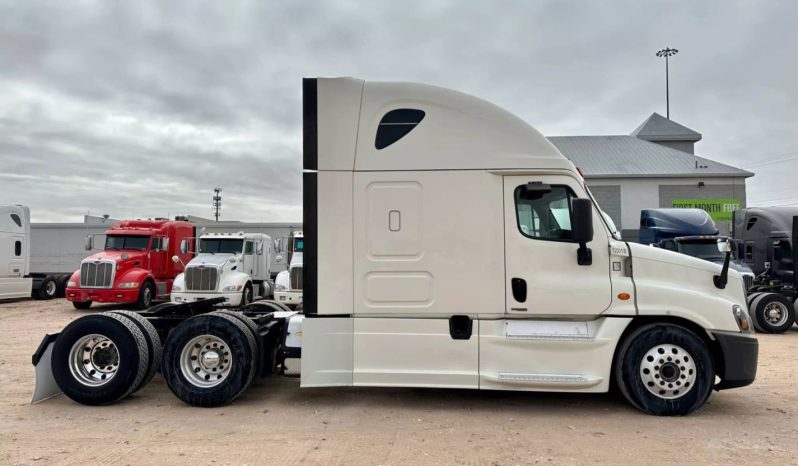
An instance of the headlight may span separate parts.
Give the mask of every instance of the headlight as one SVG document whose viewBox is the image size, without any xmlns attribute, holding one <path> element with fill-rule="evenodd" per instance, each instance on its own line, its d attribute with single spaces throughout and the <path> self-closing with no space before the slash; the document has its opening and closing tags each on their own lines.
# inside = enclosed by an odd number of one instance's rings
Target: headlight
<svg viewBox="0 0 798 466">
<path fill-rule="evenodd" d="M 747 311 L 742 307 L 738 305 L 733 305 L 733 314 L 736 320 L 741 332 L 748 333 L 754 333 L 753 326 L 749 315 Z"/>
<path fill-rule="evenodd" d="M 229 285 L 231 286 L 227 286 L 223 287 L 223 291 L 229 292 L 236 291 L 241 291 L 242 287 L 241 285 Z"/>
<path fill-rule="evenodd" d="M 124 282 L 119 284 L 119 288 L 137 288 L 139 285 L 139 283 L 137 282 Z"/>
<path fill-rule="evenodd" d="M 67 285 L 67 287 L 72 288 L 77 286 L 76 282 L 72 280 L 68 280 Z"/>
<path fill-rule="evenodd" d="M 182 287 L 181 287 L 177 285 L 173 285 L 172 290 L 173 291 L 182 291 Z"/>
<path fill-rule="evenodd" d="M 284 291 L 288 288 L 284 285 L 280 284 L 276 284 L 275 286 L 275 290 L 278 291 Z"/>
</svg>

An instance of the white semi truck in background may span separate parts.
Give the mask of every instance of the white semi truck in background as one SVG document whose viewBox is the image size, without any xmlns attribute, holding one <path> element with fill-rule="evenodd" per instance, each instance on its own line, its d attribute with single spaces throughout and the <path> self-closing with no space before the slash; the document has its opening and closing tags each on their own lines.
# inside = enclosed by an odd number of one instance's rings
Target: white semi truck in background
<svg viewBox="0 0 798 466">
<path fill-rule="evenodd" d="M 302 387 L 347 386 L 424 387 L 598 393 L 616 386 L 633 406 L 655 415 L 686 415 L 703 405 L 713 391 L 749 385 L 755 378 L 758 354 L 740 275 L 728 267 L 729 242 L 717 243 L 728 259 L 723 266 L 669 251 L 615 239 L 578 171 L 542 134 L 509 112 L 470 95 L 427 85 L 339 78 L 303 80 L 304 158 L 303 314 L 275 310 L 272 303 L 254 303 L 234 311 L 213 311 L 210 301 L 165 305 L 140 313 L 105 313 L 77 318 L 59 333 L 46 336 L 32 358 L 38 375 L 34 402 L 62 391 L 73 400 L 90 405 L 114 403 L 144 386 L 159 366 L 170 390 L 188 405 L 221 406 L 243 393 L 257 375 L 300 373 Z"/>
<path fill-rule="evenodd" d="M 41 299 L 50 299 L 64 295 L 64 291 L 71 273 L 45 272 L 35 272 L 31 270 L 31 237 L 30 210 L 27 206 L 19 205 L 2 205 L 0 209 L 0 299 L 14 299 L 31 297 Z"/>
<path fill-rule="evenodd" d="M 304 236 L 302 231 L 295 231 L 287 238 L 280 238 L 278 241 L 279 251 L 285 253 L 287 257 L 286 261 L 288 265 L 287 270 L 280 272 L 275 279 L 275 290 L 274 294 L 275 300 L 295 308 L 302 306 L 303 288 L 303 262 Z M 278 256 L 278 260 L 283 260 L 282 256 Z"/>
<path fill-rule="evenodd" d="M 171 294 L 171 301 L 175 303 L 190 303 L 219 297 L 224 298 L 223 306 L 237 306 L 246 305 L 257 299 L 265 299 L 272 295 L 274 287 L 271 277 L 273 242 L 269 236 L 261 233 L 239 233 L 202 233 L 198 239 L 197 255 L 185 266 L 185 271 L 176 277 Z M 188 251 L 188 242 L 181 243 L 181 251 Z M 181 259 L 175 255 L 172 260 L 177 262 Z"/>
</svg>

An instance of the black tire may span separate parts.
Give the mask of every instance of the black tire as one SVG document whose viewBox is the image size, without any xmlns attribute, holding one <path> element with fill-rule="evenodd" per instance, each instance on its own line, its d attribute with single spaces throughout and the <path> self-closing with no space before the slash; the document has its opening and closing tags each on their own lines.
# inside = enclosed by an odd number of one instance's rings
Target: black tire
<svg viewBox="0 0 798 466">
<path fill-rule="evenodd" d="M 69 274 L 62 274 L 58 280 L 58 297 L 64 297 L 65 295 L 67 286 L 69 279 L 72 276 Z"/>
<path fill-rule="evenodd" d="M 82 302 L 73 301 L 72 303 L 74 308 L 77 309 L 82 310 L 86 310 L 90 308 L 92 304 L 92 301 L 88 301 Z"/>
<path fill-rule="evenodd" d="M 133 307 L 138 310 L 145 310 L 151 307 L 153 301 L 155 297 L 155 288 L 152 282 L 148 280 L 141 286 L 138 299 Z"/>
<path fill-rule="evenodd" d="M 753 310 L 753 301 L 761 295 L 766 292 L 755 292 L 748 295 L 747 300 L 747 304 L 749 315 L 751 318 L 754 329 L 758 332 L 765 332 L 763 328 L 762 328 L 754 315 Z"/>
<path fill-rule="evenodd" d="M 149 357 L 147 363 L 147 370 L 144 377 L 137 387 L 135 387 L 132 393 L 135 393 L 150 383 L 160 368 L 162 353 L 162 343 L 155 327 L 145 318 L 136 312 L 123 310 L 109 311 L 115 314 L 121 315 L 129 319 L 141 330 L 145 337 L 147 344 Z"/>
<path fill-rule="evenodd" d="M 57 297 L 59 288 L 57 280 L 53 277 L 46 277 L 42 282 L 37 292 L 38 298 L 44 300 L 49 300 Z"/>
<path fill-rule="evenodd" d="M 248 327 L 240 320 L 232 316 L 218 313 L 212 313 L 192 317 L 171 331 L 165 343 L 162 364 L 162 372 L 169 388 L 180 399 L 191 406 L 210 407 L 222 406 L 231 402 L 245 390 L 254 377 L 257 368 L 258 350 L 254 337 Z M 218 338 L 227 343 L 231 359 L 226 377 L 218 384 L 207 387 L 194 382 L 184 374 L 181 368 L 181 359 L 184 347 L 189 350 L 188 346 L 192 340 L 204 336 Z"/>
<path fill-rule="evenodd" d="M 754 292 L 750 294 L 749 294 L 746 299 L 747 300 L 747 304 L 750 310 L 753 300 L 760 295 L 764 293 L 762 292 Z"/>
<path fill-rule="evenodd" d="M 646 413 L 663 416 L 686 415 L 701 407 L 710 395 L 713 387 L 715 374 L 713 359 L 705 342 L 694 333 L 687 329 L 673 324 L 648 324 L 640 327 L 627 336 L 618 351 L 614 365 L 615 381 L 624 397 L 633 405 Z M 682 350 L 671 354 L 663 354 L 661 360 L 649 359 L 649 351 L 659 354 L 655 351 L 663 347 Z M 645 383 L 643 372 L 648 364 L 661 364 L 656 366 L 658 374 L 651 373 L 651 380 Z M 686 380 L 692 380 L 692 384 L 684 391 L 680 384 Z M 653 380 L 659 380 L 663 387 L 657 386 Z M 687 369 L 689 360 L 695 369 Z"/>
<path fill-rule="evenodd" d="M 287 312 L 292 312 L 292 310 L 290 307 L 283 303 L 278 302 L 278 301 L 271 300 L 267 300 L 263 302 L 265 302 L 271 304 L 280 308 L 280 310 Z"/>
<path fill-rule="evenodd" d="M 264 354 L 262 350 L 261 340 L 258 335 L 258 325 L 251 319 L 243 314 L 242 312 L 230 310 L 219 310 L 214 312 L 214 314 L 225 314 L 241 321 L 250 331 L 256 346 L 257 354 L 260 355 Z M 255 370 L 253 370 L 247 383 L 242 387 L 241 392 L 245 391 L 251 384 L 257 374 L 260 361 L 257 361 Z"/>
<path fill-rule="evenodd" d="M 765 333 L 784 333 L 792 326 L 795 321 L 795 311 L 793 303 L 782 294 L 769 292 L 771 293 L 763 293 L 755 298 L 752 302 L 750 309 L 751 315 L 756 328 Z"/>
<path fill-rule="evenodd" d="M 245 306 L 253 302 L 253 292 L 251 283 L 247 283 L 244 288 L 242 292 L 242 298 L 239 306 Z"/>
<path fill-rule="evenodd" d="M 71 323 L 58 335 L 53 348 L 51 367 L 55 381 L 64 394 L 76 402 L 88 405 L 107 405 L 118 401 L 130 395 L 146 375 L 146 365 L 149 355 L 145 336 L 132 321 L 122 316 L 108 313 L 80 317 Z M 97 351 L 92 350 L 90 356 L 83 360 L 85 371 L 83 377 L 94 377 L 95 385 L 91 385 L 81 381 L 81 369 L 72 369 L 72 359 L 83 357 L 80 353 L 72 354 L 73 347 L 77 351 L 81 351 L 81 341 L 94 334 L 103 336 L 111 341 L 104 340 L 85 344 L 94 344 Z M 87 361 L 91 361 L 93 368 L 103 364 L 118 365 L 114 373 L 106 379 L 98 380 L 100 372 L 90 373 Z M 100 341 L 106 343 L 105 348 Z M 112 359 L 116 354 L 116 362 Z"/>
</svg>

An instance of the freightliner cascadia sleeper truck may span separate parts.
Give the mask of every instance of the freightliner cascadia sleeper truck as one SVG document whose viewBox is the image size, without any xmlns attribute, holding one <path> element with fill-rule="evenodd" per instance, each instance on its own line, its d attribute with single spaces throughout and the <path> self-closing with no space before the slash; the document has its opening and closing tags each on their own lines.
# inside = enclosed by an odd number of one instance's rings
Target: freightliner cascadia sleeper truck
<svg viewBox="0 0 798 466">
<path fill-rule="evenodd" d="M 541 133 L 507 111 L 469 95 L 426 85 L 340 78 L 304 80 L 304 315 L 268 309 L 273 303 L 254 303 L 237 311 L 206 312 L 193 302 L 130 315 L 111 312 L 76 319 L 58 334 L 46 336 L 33 358 L 37 369 L 36 401 L 61 391 L 83 404 L 105 404 L 120 400 L 147 383 L 159 361 L 169 389 L 187 404 L 212 407 L 228 403 L 243 392 L 257 374 L 300 374 L 302 387 L 345 386 L 422 387 L 606 393 L 614 384 L 636 408 L 657 415 L 687 414 L 704 404 L 712 390 L 750 385 L 756 373 L 758 343 L 752 333 L 740 274 L 723 266 L 670 251 L 615 240 L 577 170 Z M 731 251 L 726 241 L 718 248 Z"/>
</svg>

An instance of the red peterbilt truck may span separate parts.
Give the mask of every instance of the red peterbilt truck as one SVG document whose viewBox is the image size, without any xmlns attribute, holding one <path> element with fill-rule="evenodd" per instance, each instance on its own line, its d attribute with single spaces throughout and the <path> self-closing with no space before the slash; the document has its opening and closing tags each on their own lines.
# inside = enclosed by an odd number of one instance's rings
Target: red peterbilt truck
<svg viewBox="0 0 798 466">
<path fill-rule="evenodd" d="M 114 224 L 106 233 L 104 250 L 88 257 L 81 262 L 80 269 L 72 274 L 67 284 L 65 296 L 78 309 L 88 309 L 93 302 L 104 303 L 133 303 L 137 309 L 147 309 L 155 299 L 169 299 L 174 278 L 183 272 L 184 266 L 192 257 L 192 253 L 181 253 L 180 248 L 181 241 L 185 239 L 192 245 L 196 231 L 192 223 L 181 221 L 155 220 L 126 220 Z M 93 250 L 94 236 L 86 237 L 86 250 Z M 180 261 L 172 261 L 174 254 L 179 257 Z"/>
</svg>

